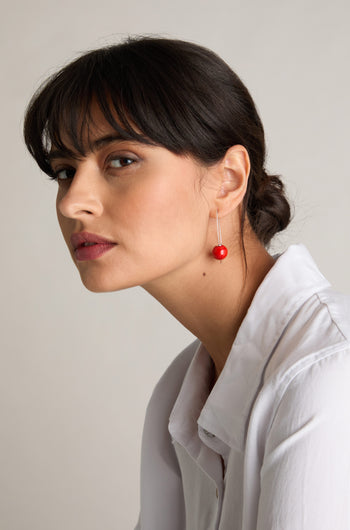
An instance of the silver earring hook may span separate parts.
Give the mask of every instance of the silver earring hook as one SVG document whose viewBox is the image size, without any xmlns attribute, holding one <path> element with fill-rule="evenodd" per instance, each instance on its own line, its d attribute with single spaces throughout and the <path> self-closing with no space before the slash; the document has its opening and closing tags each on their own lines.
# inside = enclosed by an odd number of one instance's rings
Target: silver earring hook
<svg viewBox="0 0 350 530">
<path fill-rule="evenodd" d="M 219 246 L 223 245 L 222 244 L 222 239 L 221 228 L 219 219 L 218 214 L 218 210 L 216 210 L 216 215 L 217 227 L 218 245 Z"/>
</svg>

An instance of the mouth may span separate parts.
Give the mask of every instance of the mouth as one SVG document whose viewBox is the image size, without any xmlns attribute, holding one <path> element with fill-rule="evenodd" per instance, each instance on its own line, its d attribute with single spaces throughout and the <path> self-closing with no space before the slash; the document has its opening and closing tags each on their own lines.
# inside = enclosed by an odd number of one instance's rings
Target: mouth
<svg viewBox="0 0 350 530">
<path fill-rule="evenodd" d="M 71 244 L 74 252 L 75 258 L 79 261 L 84 261 L 96 259 L 98 258 L 117 245 L 117 243 L 98 235 L 86 232 L 80 232 L 72 235 L 71 238 Z"/>
</svg>

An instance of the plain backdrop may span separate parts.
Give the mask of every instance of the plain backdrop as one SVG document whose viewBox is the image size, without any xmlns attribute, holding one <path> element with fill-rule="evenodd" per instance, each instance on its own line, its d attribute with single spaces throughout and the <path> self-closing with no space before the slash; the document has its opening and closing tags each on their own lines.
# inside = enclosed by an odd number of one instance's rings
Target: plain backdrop
<svg viewBox="0 0 350 530">
<path fill-rule="evenodd" d="M 15 0 L 3 3 L 1 21 L 1 162 L 1 282 L 0 455 L 0 530 L 127 530 L 135 527 L 139 510 L 139 483 L 141 439 L 145 410 L 153 388 L 170 362 L 194 337 L 141 288 L 109 294 L 92 294 L 83 287 L 60 234 L 55 215 L 56 184 L 42 174 L 26 152 L 21 135 L 24 109 L 36 87 L 50 74 L 83 51 L 118 41 L 131 34 L 153 34 L 190 40 L 213 49 L 227 61 L 247 85 L 257 105 L 265 128 L 268 148 L 268 169 L 283 175 L 296 214 L 290 228 L 273 244 L 273 251 L 281 251 L 291 243 L 302 242 L 307 246 L 324 274 L 338 290 L 350 293 L 349 260 L 349 87 L 349 5 L 348 1 L 218 0 L 137 1 L 103 0 L 96 2 L 77 0 Z"/>
</svg>

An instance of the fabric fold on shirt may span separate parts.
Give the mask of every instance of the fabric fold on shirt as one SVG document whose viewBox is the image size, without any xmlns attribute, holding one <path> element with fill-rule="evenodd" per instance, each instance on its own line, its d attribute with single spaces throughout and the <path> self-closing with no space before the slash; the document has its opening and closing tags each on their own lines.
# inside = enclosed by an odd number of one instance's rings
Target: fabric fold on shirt
<svg viewBox="0 0 350 530">
<path fill-rule="evenodd" d="M 304 245 L 292 245 L 283 253 L 275 257 L 275 263 L 257 290 L 238 332 L 219 378 L 212 388 L 214 364 L 204 345 L 197 340 L 176 358 L 157 384 L 147 409 L 142 444 L 141 487 L 141 509 L 137 530 L 282 530 L 329 530 L 328 522 L 333 518 L 337 521 L 337 530 L 350 530 L 350 490 L 345 491 L 348 479 L 346 470 L 350 468 L 350 455 L 346 448 L 350 446 L 350 385 L 345 381 L 350 381 L 350 298 L 335 292 L 320 271 Z M 331 444 L 334 451 L 342 455 L 344 461 L 341 466 L 327 465 L 327 481 L 323 480 L 319 460 L 313 462 L 315 444 L 324 449 Z M 296 499 L 301 475 L 308 495 L 306 505 L 288 505 L 288 499 Z M 318 503 L 317 487 L 320 498 L 332 500 L 329 506 Z M 336 499 L 348 495 L 346 504 Z M 279 504 L 275 504 L 273 496 L 279 499 Z"/>
</svg>

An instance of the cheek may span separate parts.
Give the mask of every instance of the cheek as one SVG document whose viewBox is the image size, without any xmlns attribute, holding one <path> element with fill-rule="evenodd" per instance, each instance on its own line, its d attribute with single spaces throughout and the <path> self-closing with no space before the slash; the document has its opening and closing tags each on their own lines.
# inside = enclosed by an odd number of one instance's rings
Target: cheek
<svg viewBox="0 0 350 530">
<path fill-rule="evenodd" d="M 134 188 L 129 197 L 124 197 L 124 214 L 123 225 L 128 227 L 129 234 L 133 241 L 139 242 L 135 250 L 144 253 L 148 251 L 159 252 L 165 251 L 171 253 L 179 250 L 179 245 L 189 245 L 194 241 L 201 243 L 201 233 L 205 234 L 206 228 L 205 219 L 207 214 L 203 196 L 196 190 L 192 174 L 181 173 L 176 175 L 166 174 L 150 182 L 146 182 L 136 190 Z"/>
</svg>

